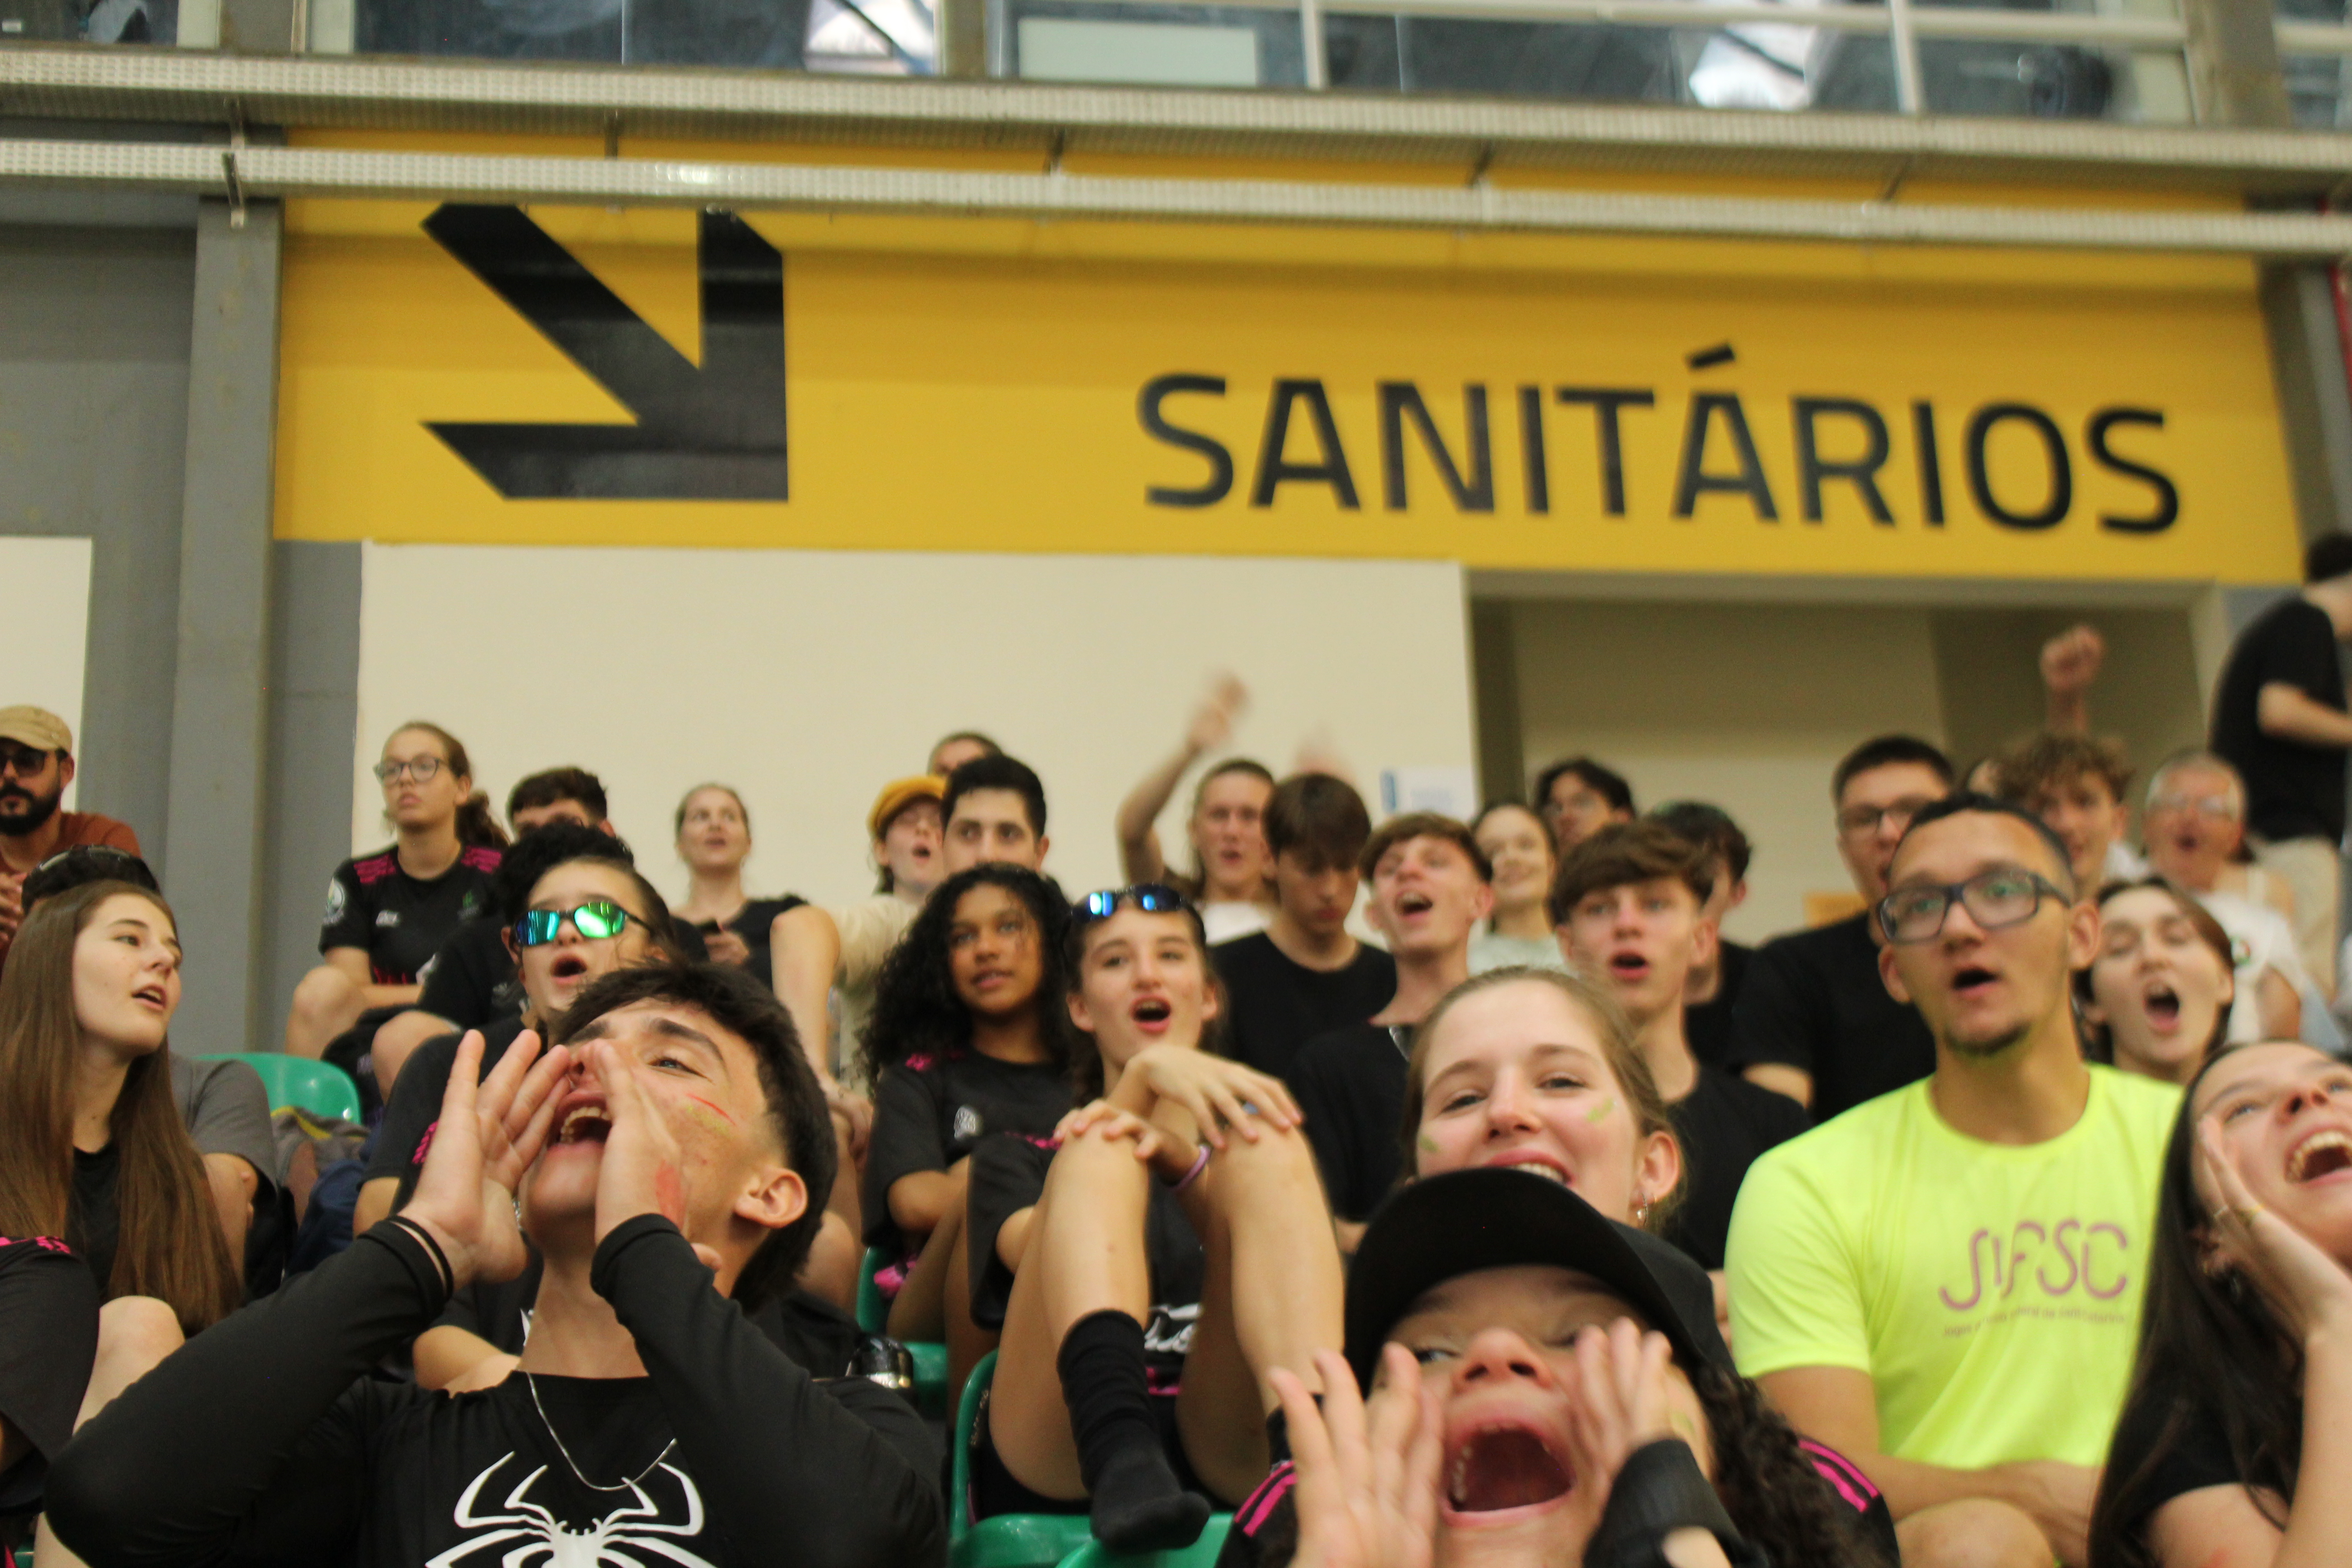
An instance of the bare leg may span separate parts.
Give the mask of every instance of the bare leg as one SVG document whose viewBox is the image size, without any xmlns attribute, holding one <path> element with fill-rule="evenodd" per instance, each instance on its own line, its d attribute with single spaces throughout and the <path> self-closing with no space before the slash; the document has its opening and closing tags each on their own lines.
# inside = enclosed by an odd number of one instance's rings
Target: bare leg
<svg viewBox="0 0 2352 1568">
<path fill-rule="evenodd" d="M 296 987 L 286 1028 L 285 1049 L 289 1054 L 317 1059 L 336 1037 L 353 1026 L 365 1010 L 363 988 L 341 971 L 323 964 L 310 971 Z"/>
<path fill-rule="evenodd" d="M 100 1308 L 99 1345 L 91 1374 L 75 1425 L 78 1430 L 129 1386 L 185 1342 L 172 1309 L 152 1297 L 121 1297 Z M 59 1543 L 43 1516 L 36 1533 L 35 1568 L 81 1568 L 81 1560 Z"/>
<path fill-rule="evenodd" d="M 953 1254 L 964 1228 L 965 1209 L 960 1201 L 950 1205 L 927 1240 L 892 1304 L 887 1325 L 891 1337 L 903 1341 L 938 1342 L 945 1338 L 945 1304 Z"/>
<path fill-rule="evenodd" d="M 950 1389 L 958 1392 L 980 1360 L 999 1346 L 999 1335 L 978 1325 L 971 1313 L 971 1232 L 968 1226 L 960 1225 L 949 1262 L 943 1299 Z"/>
<path fill-rule="evenodd" d="M 2032 1517 L 2011 1504 L 1990 1499 L 1966 1499 L 1917 1510 L 1898 1522 L 1897 1531 L 1904 1568 L 2050 1568 L 2055 1553 Z"/>
<path fill-rule="evenodd" d="M 1074 1501 L 1087 1496 L 1058 1369 L 1059 1349 L 1073 1324 L 1098 1311 L 1118 1310 L 1143 1321 L 1151 1307 L 1144 1236 L 1150 1175 L 1129 1140 L 1108 1138 L 1091 1128 L 1064 1143 L 1052 1163 L 1007 1307 L 990 1409 L 991 1433 L 998 1452 L 1015 1479 L 1045 1497 Z"/>
<path fill-rule="evenodd" d="M 452 1033 L 455 1026 L 446 1020 L 415 1008 L 388 1018 L 377 1030 L 371 1047 L 373 1067 L 383 1097 L 388 1103 L 399 1071 L 415 1050 L 431 1039 Z"/>
<path fill-rule="evenodd" d="M 836 1110 L 831 1116 L 836 1144 L 836 1175 L 827 1204 L 828 1211 L 842 1217 L 851 1237 L 863 1236 L 860 1163 L 856 1157 L 851 1127 L 847 1117 Z"/>
<path fill-rule="evenodd" d="M 1178 1422 L 1187 1458 L 1208 1488 L 1227 1501 L 1242 1500 L 1264 1478 L 1269 1466 L 1265 1421 L 1279 1403 L 1265 1378 L 1273 1366 L 1297 1372 L 1317 1389 L 1312 1356 L 1318 1350 L 1338 1350 L 1343 1340 L 1343 1274 L 1311 1146 L 1302 1133 L 1261 1126 L 1255 1143 L 1233 1135 L 1182 1197 L 1207 1254 L 1202 1303 L 1178 1401 Z"/>
<path fill-rule="evenodd" d="M 801 1287 L 846 1311 L 855 1310 L 862 1250 L 856 1235 L 834 1213 L 826 1213 L 798 1278 Z"/>
</svg>

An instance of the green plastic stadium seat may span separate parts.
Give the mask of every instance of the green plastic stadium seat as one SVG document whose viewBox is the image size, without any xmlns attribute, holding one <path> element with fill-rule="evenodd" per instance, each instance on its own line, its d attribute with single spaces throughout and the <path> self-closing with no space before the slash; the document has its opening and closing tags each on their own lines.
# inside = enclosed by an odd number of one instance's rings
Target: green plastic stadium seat
<svg viewBox="0 0 2352 1568">
<path fill-rule="evenodd" d="M 1089 1523 L 1086 1514 L 1007 1514 L 975 1521 L 970 1516 L 970 1442 L 982 1395 L 992 1383 L 997 1356 L 992 1352 L 974 1368 L 961 1394 L 953 1433 L 952 1481 L 949 1502 L 950 1522 L 949 1568 L 1053 1568 L 1090 1542 Z"/>
<path fill-rule="evenodd" d="M 362 1116 L 359 1089 L 347 1073 L 332 1064 L 277 1052 L 205 1054 L 191 1059 L 245 1062 L 259 1074 L 273 1110 L 291 1106 L 320 1115 L 356 1121 Z"/>
<path fill-rule="evenodd" d="M 1232 1513 L 1213 1513 L 1197 1542 L 1188 1547 L 1172 1551 L 1131 1553 L 1117 1552 L 1092 1538 L 1064 1560 L 1059 1568 L 1213 1568 L 1233 1521 Z"/>
<path fill-rule="evenodd" d="M 926 1415 L 945 1417 L 952 1402 L 947 1385 L 947 1351 L 943 1342 L 914 1342 L 906 1345 L 914 1361 L 917 1404 Z M 887 1334 L 888 1306 L 874 1279 L 875 1273 L 887 1262 L 884 1253 L 869 1247 L 861 1259 L 856 1314 L 860 1329 L 869 1334 Z"/>
</svg>

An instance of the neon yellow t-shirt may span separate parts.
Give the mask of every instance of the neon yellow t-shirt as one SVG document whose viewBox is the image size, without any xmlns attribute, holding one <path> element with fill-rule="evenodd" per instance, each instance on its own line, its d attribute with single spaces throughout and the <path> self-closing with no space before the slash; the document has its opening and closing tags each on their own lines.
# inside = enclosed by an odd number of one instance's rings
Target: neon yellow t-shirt
<svg viewBox="0 0 2352 1568">
<path fill-rule="evenodd" d="M 1874 1378 L 1883 1453 L 1962 1469 L 2037 1458 L 2101 1465 L 2127 1387 L 2164 1152 L 2180 1097 L 2178 1089 L 2095 1065 L 2084 1114 L 2060 1137 L 2025 1147 L 1982 1142 L 1956 1131 L 1935 1113 L 1926 1080 L 1868 1101 L 1761 1156 L 1745 1176 L 1728 1236 L 1727 1269 L 1736 1361 L 1748 1377 L 1803 1366 L 1853 1367 Z"/>
</svg>

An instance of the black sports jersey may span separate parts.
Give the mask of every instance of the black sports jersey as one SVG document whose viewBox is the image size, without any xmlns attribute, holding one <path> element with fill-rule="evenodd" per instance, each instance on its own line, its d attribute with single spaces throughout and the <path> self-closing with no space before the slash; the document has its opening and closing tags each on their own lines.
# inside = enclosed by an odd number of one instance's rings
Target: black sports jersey
<svg viewBox="0 0 2352 1568">
<path fill-rule="evenodd" d="M 1811 1122 L 1804 1108 L 1795 1100 L 1702 1063 L 1691 1092 L 1666 1109 L 1682 1151 L 1684 1173 L 1675 1202 L 1659 1233 L 1706 1269 L 1722 1269 L 1733 1205 L 1748 1167 L 1766 1151 L 1807 1131 Z"/>
<path fill-rule="evenodd" d="M 454 1396 L 368 1376 L 378 1360 L 434 1321 L 447 1301 L 430 1254 L 404 1226 L 378 1226 L 322 1266 L 189 1342 L 92 1419 L 50 1469 L 47 1508 L 61 1540 L 98 1568 L 339 1562 L 359 1568 L 498 1568 L 502 1562 L 661 1564 L 661 1568 L 917 1568 L 943 1560 L 945 1529 L 934 1456 L 915 1411 L 892 1393 L 861 1379 L 819 1385 L 751 1326 L 667 1218 L 642 1215 L 614 1228 L 596 1250 L 591 1279 L 633 1337 L 647 1375 L 619 1380 L 514 1375 L 492 1389 Z M 912 1462 L 893 1432 L 920 1442 L 933 1461 Z"/>
<path fill-rule="evenodd" d="M 861 1194 L 866 1242 L 895 1261 L 906 1257 L 910 1244 L 890 1217 L 887 1196 L 892 1185 L 903 1177 L 925 1172 L 942 1172 L 971 1152 L 985 1134 L 1003 1131 L 1046 1137 L 1071 1109 L 1071 1086 L 1064 1070 L 1055 1065 L 1007 1063 L 971 1050 L 942 1056 L 917 1054 L 885 1068 L 876 1090 L 874 1117 Z"/>
<path fill-rule="evenodd" d="M 362 1181 L 390 1178 L 399 1181 L 395 1209 L 411 1196 L 436 1126 L 462 1035 L 451 1034 L 431 1039 L 419 1046 L 402 1068 L 372 1144 Z M 485 1044 L 478 1075 L 485 1079 L 524 1028 L 520 1015 L 493 1023 L 482 1030 Z"/>
<path fill-rule="evenodd" d="M 1286 1078 L 1305 1117 L 1304 1129 L 1313 1148 L 1334 1215 L 1346 1221 L 1365 1221 L 1396 1185 L 1402 1163 L 1399 1130 L 1408 1087 L 1411 1027 L 1360 1023 L 1328 1032 L 1306 1044 L 1294 1059 Z"/>
<path fill-rule="evenodd" d="M 505 943 L 505 924 L 496 914 L 487 914 L 466 921 L 451 935 L 417 975 L 421 992 L 415 1008 L 444 1019 L 462 1029 L 481 1027 L 519 1016 L 526 1003 L 525 994 Z M 708 958 L 700 935 L 694 927 L 680 924 L 672 929 L 681 957 L 692 963 Z"/>
<path fill-rule="evenodd" d="M 468 846 L 444 874 L 428 881 L 413 878 L 401 868 L 394 848 L 346 861 L 331 877 L 320 940 L 320 952 L 354 948 L 367 951 L 374 984 L 410 985 L 459 926 L 488 907 L 491 879 L 503 853 L 493 846 Z"/>
<path fill-rule="evenodd" d="M 749 1321 L 790 1359 L 815 1377 L 831 1378 L 847 1374 L 864 1336 L 854 1318 L 808 1291 L 795 1289 L 747 1311 Z M 544 1267 L 535 1248 L 525 1269 L 514 1280 L 493 1284 L 477 1280 L 456 1293 L 435 1327 L 457 1328 L 478 1338 L 503 1353 L 520 1355 L 525 1349 Z"/>
<path fill-rule="evenodd" d="M 772 988 L 774 984 L 772 949 L 772 921 L 782 914 L 808 904 L 806 899 L 789 894 L 774 899 L 752 899 L 725 925 L 744 942 L 749 951 L 745 971 Z M 720 921 L 688 922 L 681 921 L 675 922 L 680 931 L 691 931 L 707 945 L 707 940 L 720 930 Z"/>
<path fill-rule="evenodd" d="M 973 1319 L 982 1328 L 1001 1331 L 1015 1276 L 997 1256 L 996 1238 L 1008 1218 L 1038 1202 L 1058 1145 L 1055 1139 L 996 1133 L 982 1140 L 971 1154 L 968 1205 Z M 1205 1279 L 1205 1251 L 1174 1190 L 1155 1180 L 1150 1188 L 1144 1238 L 1152 1308 L 1143 1330 L 1147 1368 L 1155 1391 L 1179 1387 L 1184 1357 L 1190 1351 Z"/>
</svg>

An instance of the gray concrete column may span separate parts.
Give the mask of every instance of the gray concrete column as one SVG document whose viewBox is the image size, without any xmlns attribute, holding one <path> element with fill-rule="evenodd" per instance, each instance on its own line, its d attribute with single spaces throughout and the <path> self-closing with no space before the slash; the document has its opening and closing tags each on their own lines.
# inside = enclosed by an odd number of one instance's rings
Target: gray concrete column
<svg viewBox="0 0 2352 1568">
<path fill-rule="evenodd" d="M 250 203 L 238 221 L 223 200 L 206 200 L 198 216 L 166 837 L 168 865 L 160 868 L 181 919 L 190 955 L 175 1035 L 193 1051 L 275 1048 L 264 1032 L 262 900 L 272 573 L 272 513 L 282 213 L 276 204 Z"/>
<path fill-rule="evenodd" d="M 2263 278 L 2262 299 L 2302 533 L 2305 538 L 2352 527 L 2352 392 L 2327 268 L 2308 265 L 2268 268 Z"/>
</svg>

